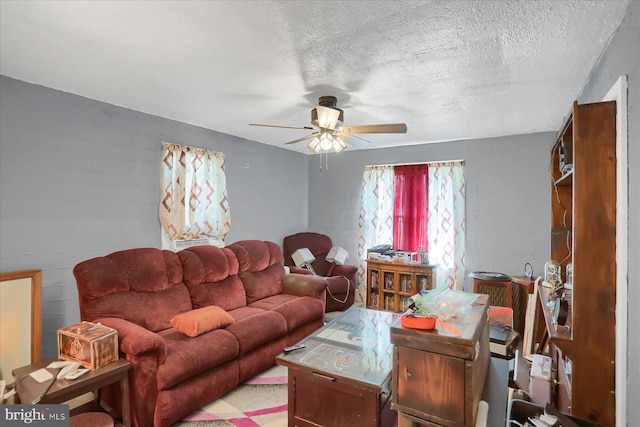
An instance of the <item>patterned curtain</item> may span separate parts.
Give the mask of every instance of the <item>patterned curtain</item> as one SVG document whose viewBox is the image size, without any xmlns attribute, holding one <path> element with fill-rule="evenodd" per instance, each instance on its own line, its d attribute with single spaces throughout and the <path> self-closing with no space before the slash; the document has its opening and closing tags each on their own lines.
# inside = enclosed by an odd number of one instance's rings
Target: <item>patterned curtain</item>
<svg viewBox="0 0 640 427">
<path fill-rule="evenodd" d="M 429 216 L 428 221 L 429 257 L 431 262 L 439 264 L 437 275 L 437 287 L 446 286 L 452 289 L 463 289 L 463 284 L 465 273 L 464 265 L 465 259 L 465 230 L 466 224 L 464 162 L 453 162 L 435 163 L 429 164 Z"/>
<path fill-rule="evenodd" d="M 392 166 L 365 166 L 361 189 L 361 205 L 359 219 L 358 262 L 358 284 L 356 298 L 356 302 L 364 302 L 366 298 L 366 265 L 365 261 L 368 248 L 376 245 L 393 243 L 393 213 L 394 203 L 393 199 L 394 187 L 394 174 Z"/>
<path fill-rule="evenodd" d="M 227 196 L 223 153 L 163 142 L 162 153 L 161 188 L 159 215 L 164 230 L 172 240 L 189 240 L 206 236 L 224 241 L 230 229 L 230 215 Z"/>
</svg>

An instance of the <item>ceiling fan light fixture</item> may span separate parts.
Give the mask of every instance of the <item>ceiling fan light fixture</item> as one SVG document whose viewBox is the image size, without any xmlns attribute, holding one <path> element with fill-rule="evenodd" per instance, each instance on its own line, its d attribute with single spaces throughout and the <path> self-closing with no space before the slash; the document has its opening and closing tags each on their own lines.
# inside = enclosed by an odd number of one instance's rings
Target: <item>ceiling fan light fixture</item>
<svg viewBox="0 0 640 427">
<path fill-rule="evenodd" d="M 333 135 L 328 132 L 323 132 L 321 136 L 320 137 L 320 148 L 325 151 L 326 151 L 330 150 L 333 146 Z"/>
<path fill-rule="evenodd" d="M 311 110 L 311 124 L 319 127 L 325 129 L 330 129 L 332 130 L 342 125 L 344 121 L 344 113 L 341 109 L 333 107 L 327 107 L 319 106 L 320 108 L 317 107 Z M 320 113 L 317 111 L 320 110 Z"/>
<path fill-rule="evenodd" d="M 333 149 L 337 152 L 343 151 L 347 146 L 346 145 L 342 139 L 340 137 L 334 136 L 333 143 Z"/>
<path fill-rule="evenodd" d="M 314 152 L 317 153 L 319 152 L 321 148 L 320 145 L 320 140 L 317 136 L 312 139 L 313 140 L 309 143 L 308 148 L 310 149 Z"/>
</svg>

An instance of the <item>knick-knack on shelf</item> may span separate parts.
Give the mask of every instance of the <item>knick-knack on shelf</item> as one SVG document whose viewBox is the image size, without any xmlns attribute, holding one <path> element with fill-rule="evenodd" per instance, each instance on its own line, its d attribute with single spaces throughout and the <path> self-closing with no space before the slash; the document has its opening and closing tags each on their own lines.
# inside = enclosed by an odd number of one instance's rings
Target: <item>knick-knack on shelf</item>
<svg viewBox="0 0 640 427">
<path fill-rule="evenodd" d="M 420 255 L 421 263 L 423 264 L 427 264 L 429 263 L 429 259 L 428 254 L 429 253 L 425 252 L 424 247 L 421 246 L 420 249 Z"/>
</svg>

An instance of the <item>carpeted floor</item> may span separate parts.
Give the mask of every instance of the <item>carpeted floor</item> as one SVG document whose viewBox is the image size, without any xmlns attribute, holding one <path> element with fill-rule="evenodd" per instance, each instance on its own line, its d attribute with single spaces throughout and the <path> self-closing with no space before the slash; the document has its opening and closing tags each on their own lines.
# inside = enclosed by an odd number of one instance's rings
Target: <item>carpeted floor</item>
<svg viewBox="0 0 640 427">
<path fill-rule="evenodd" d="M 173 425 L 173 427 L 287 427 L 287 368 L 282 366 L 275 366 L 248 381 L 226 395 Z"/>
</svg>

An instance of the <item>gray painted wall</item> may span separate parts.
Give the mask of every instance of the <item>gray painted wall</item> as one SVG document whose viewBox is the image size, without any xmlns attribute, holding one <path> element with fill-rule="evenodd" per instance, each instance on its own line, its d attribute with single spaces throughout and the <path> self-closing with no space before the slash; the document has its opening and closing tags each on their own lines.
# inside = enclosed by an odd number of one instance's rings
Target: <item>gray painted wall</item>
<svg viewBox="0 0 640 427">
<path fill-rule="evenodd" d="M 417 145 L 409 147 L 372 150 L 348 151 L 328 155 L 328 170 L 320 170 L 320 155 L 313 156 L 309 173 L 309 229 L 330 235 L 335 244 L 343 246 L 348 250 L 352 263 L 357 259 L 358 219 L 360 200 L 360 188 L 364 165 L 376 165 L 430 162 L 461 159 L 465 161 L 466 199 L 466 271 L 496 271 L 511 275 L 523 275 L 525 262 L 531 262 L 535 272 L 541 273 L 549 254 L 550 234 L 542 231 L 550 229 L 550 188 L 548 175 L 549 155 L 555 134 L 550 132 L 517 136 Z M 472 281 L 468 276 L 465 280 L 465 289 L 472 290 Z"/>
<path fill-rule="evenodd" d="M 628 257 L 628 333 L 627 426 L 637 426 L 640 419 L 640 406 L 638 402 L 640 395 L 640 313 L 640 245 L 640 2 L 631 1 L 623 21 L 612 37 L 609 45 L 594 68 L 578 100 L 582 103 L 597 102 L 601 100 L 621 75 L 627 75 L 628 82 L 628 134 L 629 190 L 628 201 L 629 207 L 628 216 L 629 220 L 628 235 L 629 240 Z"/>
<path fill-rule="evenodd" d="M 467 202 L 467 271 L 488 270 L 520 275 L 524 262 L 530 261 L 539 272 L 549 253 L 549 225 L 549 187 L 546 175 L 552 133 L 416 146 L 407 148 L 348 152 L 328 156 L 329 171 L 319 171 L 320 156 L 309 157 L 215 132 L 32 85 L 0 76 L 0 271 L 35 268 L 43 270 L 43 349 L 45 357 L 55 353 L 55 330 L 78 320 L 76 291 L 71 268 L 81 260 L 129 247 L 160 246 L 157 214 L 160 147 L 162 139 L 225 152 L 232 222 L 229 242 L 253 237 L 281 242 L 283 236 L 306 229 L 327 233 L 355 257 L 360 184 L 363 165 L 423 162 L 460 159 L 466 160 Z M 630 427 L 640 418 L 640 407 L 635 403 L 640 395 L 640 310 L 640 214 L 640 49 L 640 3 L 631 1 L 625 18 L 579 96 L 579 102 L 598 102 L 622 73 L 628 75 L 629 165 L 629 284 L 627 421 Z"/>
<path fill-rule="evenodd" d="M 56 330 L 79 320 L 77 293 L 71 268 L 80 261 L 133 247 L 160 247 L 160 226 L 158 214 L 161 144 L 162 140 L 221 151 L 225 154 L 228 194 L 233 223 L 227 242 L 254 238 L 282 242 L 282 236 L 307 228 L 307 156 L 224 134 L 122 108 L 1 76 L 0 81 L 0 270 L 4 272 L 26 269 L 42 269 L 43 276 L 43 356 L 51 356 L 57 352 Z"/>
</svg>

